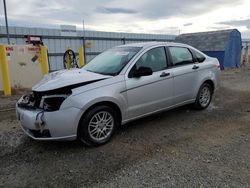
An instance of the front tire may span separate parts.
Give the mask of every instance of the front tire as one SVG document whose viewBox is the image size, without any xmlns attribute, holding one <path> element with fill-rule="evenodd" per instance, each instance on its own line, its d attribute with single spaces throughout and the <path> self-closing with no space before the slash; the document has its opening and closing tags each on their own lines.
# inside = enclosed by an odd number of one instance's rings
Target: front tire
<svg viewBox="0 0 250 188">
<path fill-rule="evenodd" d="M 196 109 L 201 110 L 206 109 L 209 105 L 212 99 L 213 92 L 212 89 L 211 85 L 207 83 L 203 83 L 200 88 L 197 95 L 196 100 L 194 104 L 194 106 Z"/>
<path fill-rule="evenodd" d="M 114 133 L 115 130 L 119 123 L 117 114 L 116 113 L 111 107 L 107 106 L 97 106 L 87 112 L 81 120 L 79 126 L 78 133 L 78 137 L 85 145 L 92 146 L 96 146 L 104 144 L 108 142 L 111 138 Z"/>
</svg>

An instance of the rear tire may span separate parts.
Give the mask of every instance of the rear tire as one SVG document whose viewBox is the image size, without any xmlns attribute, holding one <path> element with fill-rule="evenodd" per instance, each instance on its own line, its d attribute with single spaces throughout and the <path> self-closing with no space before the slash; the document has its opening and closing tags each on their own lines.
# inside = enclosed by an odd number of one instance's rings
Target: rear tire
<svg viewBox="0 0 250 188">
<path fill-rule="evenodd" d="M 118 117 L 116 113 L 111 107 L 107 106 L 97 106 L 87 112 L 81 120 L 79 125 L 78 132 L 78 137 L 81 142 L 88 146 L 96 146 L 104 144 L 108 142 L 111 138 L 115 131 L 115 130 L 119 123 L 119 121 Z"/>
<path fill-rule="evenodd" d="M 206 109 L 209 105 L 212 99 L 212 97 L 213 93 L 211 85 L 207 83 L 203 83 L 200 88 L 197 95 L 196 100 L 194 104 L 194 108 L 200 110 Z"/>
</svg>

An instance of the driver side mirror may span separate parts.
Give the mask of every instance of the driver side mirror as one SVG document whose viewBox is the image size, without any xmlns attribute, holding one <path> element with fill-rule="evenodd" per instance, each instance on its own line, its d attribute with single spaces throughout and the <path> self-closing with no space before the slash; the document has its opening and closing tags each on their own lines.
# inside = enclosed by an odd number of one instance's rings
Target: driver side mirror
<svg viewBox="0 0 250 188">
<path fill-rule="evenodd" d="M 139 67 L 139 69 L 135 70 L 133 74 L 133 77 L 139 78 L 139 77 L 152 75 L 153 73 L 152 69 L 148 67 Z"/>
</svg>

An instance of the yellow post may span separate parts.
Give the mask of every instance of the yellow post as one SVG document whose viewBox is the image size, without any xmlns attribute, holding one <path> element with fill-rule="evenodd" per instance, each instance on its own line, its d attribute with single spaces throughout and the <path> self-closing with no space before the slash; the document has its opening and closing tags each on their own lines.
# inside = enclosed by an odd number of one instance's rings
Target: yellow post
<svg viewBox="0 0 250 188">
<path fill-rule="evenodd" d="M 70 56 L 69 53 L 66 53 L 66 68 L 69 69 L 71 68 L 70 60 Z M 69 46 L 66 51 L 70 50 Z"/>
<path fill-rule="evenodd" d="M 44 75 L 48 74 L 49 69 L 48 62 L 47 47 L 45 46 L 41 46 L 41 60 L 42 74 Z"/>
<path fill-rule="evenodd" d="M 7 58 L 6 53 L 6 47 L 4 45 L 0 45 L 0 65 L 2 74 L 2 78 L 3 84 L 4 95 L 7 96 L 11 95 L 11 87 L 9 74 L 9 70 Z"/>
<path fill-rule="evenodd" d="M 82 46 L 78 49 L 79 57 L 79 68 L 83 67 L 85 63 L 84 54 L 84 47 Z"/>
</svg>

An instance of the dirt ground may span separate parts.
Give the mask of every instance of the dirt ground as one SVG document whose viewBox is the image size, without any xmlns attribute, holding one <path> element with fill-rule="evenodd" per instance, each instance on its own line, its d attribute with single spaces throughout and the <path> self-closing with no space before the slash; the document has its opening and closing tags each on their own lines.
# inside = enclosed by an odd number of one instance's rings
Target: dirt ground
<svg viewBox="0 0 250 188">
<path fill-rule="evenodd" d="M 121 128 L 109 143 L 97 148 L 86 148 L 78 142 L 41 142 L 30 140 L 21 130 L 15 117 L 14 104 L 19 96 L 14 96 L 10 98 L 0 97 L 0 187 L 250 187 L 250 70 L 246 68 L 239 70 L 231 70 L 222 72 L 222 87 L 215 95 L 210 107 L 203 111 L 196 111 L 187 106 L 155 115 L 130 123 Z"/>
</svg>

